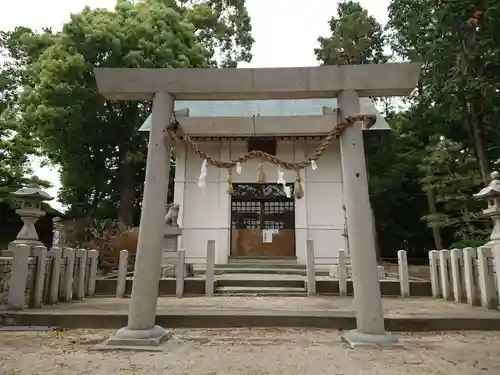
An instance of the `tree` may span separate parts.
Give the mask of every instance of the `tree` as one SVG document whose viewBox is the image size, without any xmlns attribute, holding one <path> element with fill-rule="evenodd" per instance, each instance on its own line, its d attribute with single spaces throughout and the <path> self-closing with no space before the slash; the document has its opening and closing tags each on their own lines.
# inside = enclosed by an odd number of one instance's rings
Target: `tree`
<svg viewBox="0 0 500 375">
<path fill-rule="evenodd" d="M 251 21 L 246 8 L 246 0 L 181 0 L 182 7 L 179 9 L 184 15 L 185 19 L 195 27 L 197 39 L 210 53 L 212 57 L 211 62 L 212 65 L 222 67 L 237 67 L 238 62 L 243 61 L 248 62 L 252 59 L 251 51 L 254 40 L 251 35 Z"/>
<path fill-rule="evenodd" d="M 421 88 L 431 104 L 449 115 L 447 137 L 473 149 L 485 184 L 488 180 L 489 160 L 494 160 L 500 156 L 497 149 L 493 150 L 486 145 L 486 139 L 492 136 L 498 137 L 497 125 L 491 121 L 499 116 L 496 115 L 499 102 L 497 93 L 500 45 L 498 39 L 500 7 L 496 1 L 486 1 L 450 0 L 436 5 L 434 1 L 426 0 L 392 0 L 390 7 L 390 20 L 389 25 L 393 31 L 392 46 L 402 58 L 424 61 Z"/>
<path fill-rule="evenodd" d="M 386 119 L 391 126 L 391 132 L 381 137 L 375 132 L 365 132 L 365 149 L 369 179 L 370 200 L 376 219 L 378 238 L 383 257 L 395 258 L 398 249 L 404 249 L 408 251 L 409 257 L 419 258 L 424 254 L 422 250 L 432 248 L 432 238 L 425 222 L 420 219 L 428 213 L 426 209 L 426 197 L 420 182 L 419 164 L 422 158 L 423 143 L 416 134 L 419 124 L 415 120 L 416 115 L 414 110 L 411 109 L 397 113 L 391 113 Z"/>
<path fill-rule="evenodd" d="M 216 50 L 222 54 L 221 66 L 232 66 L 237 61 L 250 58 L 250 48 L 253 41 L 250 35 L 250 25 L 243 1 L 209 1 L 197 4 L 186 1 L 176 2 L 172 0 L 149 0 L 138 3 L 126 0 L 119 0 L 114 11 L 85 8 L 81 13 L 73 15 L 60 33 L 54 34 L 47 31 L 36 35 L 26 34 L 19 40 L 28 54 L 42 40 L 51 40 L 52 44 L 41 53 L 32 55 L 33 62 L 28 64 L 30 81 L 22 98 L 24 120 L 39 138 L 44 153 L 55 163 L 61 165 L 62 190 L 60 196 L 61 202 L 70 204 L 72 214 L 112 217 L 117 210 L 119 221 L 129 227 L 138 221 L 145 164 L 146 140 L 137 130 L 150 113 L 151 102 L 110 102 L 98 94 L 92 67 L 141 67 L 146 68 L 169 67 L 205 67 L 214 64 Z"/>
<path fill-rule="evenodd" d="M 335 65 L 379 63 L 389 59 L 383 53 L 385 42 L 382 26 L 358 3 L 353 1 L 346 1 L 338 4 L 337 9 L 337 15 L 332 17 L 329 22 L 331 35 L 327 37 L 318 37 L 319 46 L 314 51 L 317 58 L 323 65 Z M 383 231 L 387 228 L 379 221 L 381 213 L 379 207 L 383 210 L 384 204 L 378 204 L 377 199 L 382 201 L 384 198 L 373 191 L 383 184 L 380 179 L 377 185 L 377 176 L 381 175 L 375 163 L 370 163 L 374 156 L 370 154 L 368 165 L 371 200 L 376 240 L 377 256 L 381 257 L 381 243 L 388 244 Z M 364 137 L 370 153 L 378 154 L 378 147 L 370 147 L 370 143 L 380 145 L 380 139 L 376 137 Z M 401 246 L 396 239 L 397 246 Z M 386 109 L 389 103 L 386 101 Z"/>
<path fill-rule="evenodd" d="M 481 204 L 474 200 L 472 195 L 478 191 L 473 189 L 481 183 L 481 178 L 472 149 L 465 149 L 461 144 L 442 137 L 434 137 L 431 143 L 427 148 L 427 154 L 420 166 L 423 175 L 422 182 L 425 190 L 432 189 L 434 193 L 437 206 L 437 211 L 424 217 L 431 228 L 437 227 L 447 230 L 453 247 L 479 246 L 484 244 L 487 234 L 485 230 L 485 220 L 480 216 Z"/>
<path fill-rule="evenodd" d="M 425 153 L 420 168 L 423 174 L 422 183 L 429 197 L 429 214 L 424 218 L 435 232 L 444 229 L 448 242 L 471 243 L 485 237 L 482 227 L 470 224 L 478 214 L 479 206 L 471 203 L 466 195 L 477 191 L 482 183 L 488 183 L 489 164 L 500 157 L 497 145 L 500 140 L 496 124 L 500 107 L 497 93 L 499 84 L 498 72 L 500 52 L 498 38 L 500 9 L 496 1 L 475 2 L 466 0 L 452 0 L 437 3 L 429 0 L 392 0 L 389 10 L 392 49 L 403 59 L 422 61 L 423 67 L 418 93 L 412 103 L 419 115 L 418 121 L 424 125 L 420 137 L 424 142 Z M 455 177 L 445 176 L 440 172 L 445 167 L 454 169 Z M 443 149 L 453 157 L 442 161 Z M 481 176 L 479 181 L 472 176 Z M 454 233 L 450 238 L 450 230 Z"/>
<path fill-rule="evenodd" d="M 21 71 L 12 59 L 10 51 L 14 49 L 10 44 L 12 40 L 11 34 L 5 33 L 0 33 L 0 56 L 3 61 L 0 65 L 0 201 L 5 200 L 9 200 L 9 193 L 21 187 L 26 181 L 26 176 L 30 172 L 29 165 L 29 155 L 35 153 L 34 145 L 23 123 L 17 114 L 17 102 L 22 76 Z"/>
<path fill-rule="evenodd" d="M 385 42 L 384 39 L 382 26 L 358 3 L 354 1 L 346 1 L 338 4 L 336 17 L 334 16 L 330 19 L 329 23 L 331 34 L 329 37 L 319 37 L 318 40 L 320 47 L 315 49 L 314 52 L 318 60 L 325 65 L 335 65 L 377 63 L 386 61 L 387 59 L 383 52 Z"/>
</svg>

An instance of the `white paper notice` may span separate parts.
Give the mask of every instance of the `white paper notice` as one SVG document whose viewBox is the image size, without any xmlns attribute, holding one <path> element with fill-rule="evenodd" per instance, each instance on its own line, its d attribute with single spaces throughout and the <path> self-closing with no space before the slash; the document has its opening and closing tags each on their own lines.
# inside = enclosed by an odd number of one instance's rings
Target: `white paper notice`
<svg viewBox="0 0 500 375">
<path fill-rule="evenodd" d="M 262 232 L 262 237 L 263 243 L 272 243 L 273 241 L 273 235 L 279 232 L 275 229 L 264 229 Z"/>
<path fill-rule="evenodd" d="M 264 229 L 262 232 L 262 239 L 263 243 L 272 243 L 272 234 L 268 229 Z"/>
</svg>

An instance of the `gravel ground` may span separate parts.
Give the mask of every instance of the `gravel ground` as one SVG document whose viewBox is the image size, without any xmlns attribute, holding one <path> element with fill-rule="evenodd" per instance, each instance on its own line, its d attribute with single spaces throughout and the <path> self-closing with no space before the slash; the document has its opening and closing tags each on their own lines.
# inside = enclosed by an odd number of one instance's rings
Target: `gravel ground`
<svg viewBox="0 0 500 375">
<path fill-rule="evenodd" d="M 278 374 L 351 375 L 357 374 L 384 375 L 427 375 L 438 374 L 449 375 L 500 374 L 500 333 L 487 332 L 435 334 L 415 334 L 399 335 L 402 346 L 389 349 L 349 349 L 340 342 L 340 333 L 331 330 L 277 329 L 220 329 L 216 330 L 196 329 L 173 331 L 174 337 L 166 345 L 166 351 L 153 353 L 115 352 L 95 352 L 86 350 L 114 332 L 98 330 L 80 330 L 65 332 L 61 338 L 55 333 L 0 333 L 0 375 L 58 374 L 71 375 L 84 374 L 107 375 L 113 374 L 238 375 Z"/>
</svg>

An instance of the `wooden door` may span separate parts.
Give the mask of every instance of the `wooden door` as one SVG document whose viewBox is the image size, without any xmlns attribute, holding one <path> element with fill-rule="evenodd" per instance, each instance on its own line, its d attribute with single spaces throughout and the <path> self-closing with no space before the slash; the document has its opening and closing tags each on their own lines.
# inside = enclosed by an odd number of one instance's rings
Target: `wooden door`
<svg viewBox="0 0 500 375">
<path fill-rule="evenodd" d="M 295 257 L 295 234 L 294 211 L 294 198 L 287 198 L 281 185 L 275 184 L 235 184 L 231 205 L 231 255 L 243 257 Z"/>
</svg>

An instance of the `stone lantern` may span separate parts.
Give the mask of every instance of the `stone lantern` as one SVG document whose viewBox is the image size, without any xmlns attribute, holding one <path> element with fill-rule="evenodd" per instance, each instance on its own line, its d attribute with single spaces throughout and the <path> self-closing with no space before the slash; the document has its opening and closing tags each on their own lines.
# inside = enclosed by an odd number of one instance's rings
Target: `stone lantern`
<svg viewBox="0 0 500 375">
<path fill-rule="evenodd" d="M 20 208 L 15 211 L 23 221 L 23 226 L 21 230 L 14 241 L 9 244 L 9 250 L 15 249 L 15 246 L 21 244 L 26 244 L 32 247 L 44 244 L 39 240 L 35 225 L 39 218 L 44 216 L 45 214 L 42 208 L 42 202 L 54 199 L 39 186 L 39 179 L 34 175 L 30 180 L 26 187 L 22 188 L 11 194 L 21 203 Z"/>
<path fill-rule="evenodd" d="M 483 200 L 488 202 L 488 208 L 482 211 L 485 217 L 489 217 L 493 222 L 494 227 L 490 237 L 490 241 L 485 244 L 485 246 L 492 247 L 496 245 L 500 245 L 500 173 L 495 171 L 491 175 L 491 181 L 489 185 L 481 190 L 479 193 L 473 195 L 474 198 L 478 200 Z"/>
</svg>

